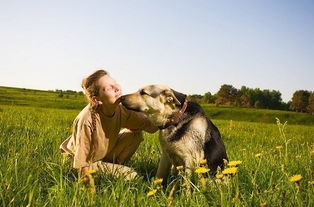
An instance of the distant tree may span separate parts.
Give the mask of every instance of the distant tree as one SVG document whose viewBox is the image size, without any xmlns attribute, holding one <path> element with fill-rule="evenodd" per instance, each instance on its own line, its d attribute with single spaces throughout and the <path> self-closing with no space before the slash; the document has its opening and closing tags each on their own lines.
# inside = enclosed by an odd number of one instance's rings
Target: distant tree
<svg viewBox="0 0 314 207">
<path fill-rule="evenodd" d="M 261 95 L 260 98 L 261 98 L 260 100 L 262 107 L 262 108 L 275 109 L 279 109 L 281 105 L 282 100 L 281 97 L 281 93 L 278 91 L 273 90 L 271 91 L 267 89 L 268 90 L 263 90 Z"/>
<path fill-rule="evenodd" d="M 249 99 L 247 95 L 242 94 L 239 99 L 240 103 L 240 106 L 249 108 L 250 107 L 251 107 Z"/>
<path fill-rule="evenodd" d="M 282 102 L 281 93 L 279 91 L 273 90 L 270 93 L 269 108 L 274 109 L 280 109 L 282 106 Z"/>
<path fill-rule="evenodd" d="M 263 99 L 263 91 L 262 91 L 258 88 L 254 88 L 256 89 L 252 89 L 251 96 L 251 100 L 253 104 L 251 105 L 254 106 L 256 108 L 264 108 L 263 102 L 264 103 L 265 101 Z M 259 107 L 256 107 L 257 106 Z"/>
<path fill-rule="evenodd" d="M 245 86 L 242 86 L 238 93 L 238 105 L 245 107 L 265 108 L 274 109 L 282 109 L 286 107 L 282 101 L 281 94 L 279 91 L 273 90 L 271 91 L 267 89 L 263 90 L 261 90 L 258 88 L 252 89 Z"/>
<path fill-rule="evenodd" d="M 305 112 L 307 111 L 307 107 L 309 104 L 309 100 L 310 92 L 305 90 L 299 90 L 295 92 L 294 93 L 292 99 L 291 106 L 290 104 L 290 109 L 297 112 Z"/>
<path fill-rule="evenodd" d="M 307 112 L 310 113 L 313 117 L 314 115 L 314 92 L 311 92 L 308 100 Z"/>
<path fill-rule="evenodd" d="M 218 105 L 222 104 L 227 105 L 235 105 L 238 95 L 238 90 L 231 85 L 223 84 L 220 89 L 217 93 L 217 97 L 218 96 L 215 102 L 217 106 Z"/>
<path fill-rule="evenodd" d="M 253 90 L 245 86 L 242 86 L 240 90 L 240 98 L 239 96 L 240 105 L 244 107 L 252 107 L 253 103 L 252 104 L 250 99 L 251 97 L 251 91 Z"/>
<path fill-rule="evenodd" d="M 201 99 L 201 103 L 206 103 L 206 104 L 210 103 L 214 103 L 215 102 L 215 98 L 210 92 L 206 92 L 208 93 L 205 93 Z"/>
<path fill-rule="evenodd" d="M 262 91 L 258 88 L 252 89 L 245 86 L 242 86 L 240 90 L 241 94 L 240 99 L 241 105 L 245 107 L 255 107 L 255 105 L 256 101 L 260 101 L 262 96 Z"/>
<path fill-rule="evenodd" d="M 260 100 L 259 100 L 261 104 L 261 108 L 265 108 L 269 109 L 270 107 L 270 103 L 271 97 L 270 90 L 266 89 L 262 91 L 260 96 Z"/>
<path fill-rule="evenodd" d="M 196 102 L 196 103 L 200 103 L 202 98 L 202 95 L 194 94 L 190 95 L 187 96 L 189 97 L 187 97 L 189 101 Z"/>
</svg>

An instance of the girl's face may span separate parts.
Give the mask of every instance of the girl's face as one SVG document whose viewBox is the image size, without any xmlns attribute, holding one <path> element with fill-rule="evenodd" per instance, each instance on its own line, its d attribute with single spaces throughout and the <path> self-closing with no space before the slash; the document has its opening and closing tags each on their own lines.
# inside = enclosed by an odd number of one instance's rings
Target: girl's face
<svg viewBox="0 0 314 207">
<path fill-rule="evenodd" d="M 119 84 L 113 79 L 108 75 L 104 75 L 98 80 L 99 90 L 99 94 L 97 97 L 98 101 L 100 101 L 100 104 L 111 105 L 117 104 L 119 102 L 117 101 L 121 95 L 121 88 Z"/>
</svg>

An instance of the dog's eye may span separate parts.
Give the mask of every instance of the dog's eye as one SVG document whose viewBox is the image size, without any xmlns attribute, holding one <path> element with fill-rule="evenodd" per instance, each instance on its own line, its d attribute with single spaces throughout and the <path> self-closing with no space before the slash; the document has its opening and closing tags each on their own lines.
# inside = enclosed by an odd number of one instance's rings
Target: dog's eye
<svg viewBox="0 0 314 207">
<path fill-rule="evenodd" d="M 171 102 L 169 103 L 173 102 L 173 97 L 172 96 L 168 96 L 167 98 L 167 102 Z"/>
</svg>

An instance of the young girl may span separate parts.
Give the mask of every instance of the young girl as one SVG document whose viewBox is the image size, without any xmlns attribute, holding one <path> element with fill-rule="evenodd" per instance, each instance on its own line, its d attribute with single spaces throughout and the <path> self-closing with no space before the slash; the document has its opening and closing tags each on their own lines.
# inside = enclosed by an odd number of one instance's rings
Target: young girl
<svg viewBox="0 0 314 207">
<path fill-rule="evenodd" d="M 60 148 L 63 153 L 70 154 L 73 158 L 73 167 L 77 169 L 89 184 L 93 187 L 93 179 L 89 172 L 97 170 L 116 176 L 125 176 L 125 180 L 129 180 L 134 178 L 138 175 L 133 169 L 123 165 L 134 153 L 143 139 L 141 130 L 151 133 L 157 132 L 158 128 L 151 123 L 145 116 L 139 113 L 128 110 L 119 103 L 119 98 L 121 95 L 121 87 L 105 70 L 98 70 L 86 78 L 82 82 L 82 86 L 89 103 L 77 116 L 73 123 L 73 134 L 61 144 Z"/>
</svg>

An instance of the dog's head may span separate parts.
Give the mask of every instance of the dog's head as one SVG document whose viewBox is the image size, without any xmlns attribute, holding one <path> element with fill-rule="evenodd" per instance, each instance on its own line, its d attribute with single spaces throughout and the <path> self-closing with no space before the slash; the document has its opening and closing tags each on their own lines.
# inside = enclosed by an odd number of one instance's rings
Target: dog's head
<svg viewBox="0 0 314 207">
<path fill-rule="evenodd" d="M 156 126 L 164 126 L 171 119 L 173 115 L 181 109 L 186 97 L 184 94 L 177 92 L 170 88 L 166 86 L 160 85 L 149 85 L 139 90 L 135 93 L 129 94 L 121 97 L 121 103 L 128 109 L 140 112 L 142 112 L 147 115 Z"/>
</svg>

